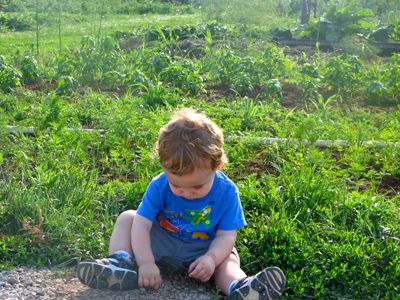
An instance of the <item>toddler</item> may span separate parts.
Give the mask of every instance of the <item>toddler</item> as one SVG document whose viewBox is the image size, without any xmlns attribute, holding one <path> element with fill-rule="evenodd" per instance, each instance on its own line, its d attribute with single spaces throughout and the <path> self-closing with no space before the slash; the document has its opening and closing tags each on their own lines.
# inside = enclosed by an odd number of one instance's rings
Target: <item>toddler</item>
<svg viewBox="0 0 400 300">
<path fill-rule="evenodd" d="M 80 262 L 76 271 L 81 282 L 93 288 L 106 288 L 114 290 L 124 290 L 142 287 L 158 289 L 162 284 L 160 265 L 176 269 L 185 268 L 189 276 L 202 282 L 207 282 L 213 275 L 216 286 L 231 299 L 279 299 L 287 282 L 283 273 L 278 267 L 268 267 L 253 276 L 247 276 L 241 268 L 239 256 L 234 247 L 238 229 L 246 225 L 237 187 L 221 170 L 227 160 L 224 150 L 224 142 L 222 130 L 205 116 L 191 109 L 180 109 L 160 131 L 156 146 L 163 172 L 154 178 L 149 185 L 137 210 L 129 210 L 121 213 L 116 221 L 110 241 L 109 250 L 109 257 L 100 260 Z"/>
</svg>

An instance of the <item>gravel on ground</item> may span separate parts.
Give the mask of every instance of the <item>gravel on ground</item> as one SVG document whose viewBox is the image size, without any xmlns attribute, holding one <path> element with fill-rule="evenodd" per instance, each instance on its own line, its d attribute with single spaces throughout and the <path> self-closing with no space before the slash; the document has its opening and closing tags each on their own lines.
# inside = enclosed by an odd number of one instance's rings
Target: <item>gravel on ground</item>
<svg viewBox="0 0 400 300">
<path fill-rule="evenodd" d="M 158 291 L 143 288 L 129 291 L 120 291 L 100 290 L 92 289 L 82 284 L 77 277 L 74 268 L 61 269 L 33 268 L 20 267 L 13 270 L 4 270 L 0 271 L 0 300 L 64 299 L 73 299 L 77 300 L 90 299 L 110 299 L 117 300 L 140 299 L 156 300 L 161 299 L 182 300 L 186 299 L 195 300 L 200 300 L 221 299 L 212 284 L 204 284 L 179 275 L 171 275 L 163 277 L 163 286 Z"/>
</svg>

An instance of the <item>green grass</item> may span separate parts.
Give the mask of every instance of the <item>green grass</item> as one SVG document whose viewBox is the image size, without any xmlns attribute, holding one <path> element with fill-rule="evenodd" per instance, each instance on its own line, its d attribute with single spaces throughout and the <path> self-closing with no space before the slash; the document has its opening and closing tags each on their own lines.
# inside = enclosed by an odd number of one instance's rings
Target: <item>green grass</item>
<svg viewBox="0 0 400 300">
<path fill-rule="evenodd" d="M 120 14 L 116 15 L 106 15 L 102 21 L 101 34 L 102 38 L 117 31 L 128 32 L 136 31 L 139 27 L 145 27 L 152 24 L 165 25 L 174 25 L 197 24 L 202 21 L 199 14 L 179 15 L 123 15 Z M 63 50 L 79 47 L 82 38 L 86 36 L 98 36 L 99 22 L 96 18 L 95 23 L 88 17 L 81 16 L 79 20 L 76 20 L 74 15 L 63 14 L 62 23 L 62 40 Z M 22 53 L 36 53 L 36 32 L 34 28 L 30 31 L 12 32 L 1 32 L 2 43 L 0 43 L 0 54 L 12 54 L 17 52 Z M 58 24 L 54 21 L 49 24 L 42 25 L 39 31 L 39 36 L 40 49 L 43 53 L 59 51 L 58 32 Z"/>
<path fill-rule="evenodd" d="M 398 209 L 400 199 L 397 192 L 383 184 L 385 173 L 399 177 L 400 148 L 368 149 L 354 145 L 347 148 L 336 147 L 326 150 L 298 145 L 267 145 L 239 139 L 227 142 L 226 148 L 230 162 L 224 170 L 238 185 L 249 226 L 239 232 L 238 246 L 246 272 L 252 273 L 266 265 L 277 265 L 283 268 L 288 278 L 287 298 L 334 298 L 338 297 L 361 298 L 375 297 L 379 293 L 381 298 L 391 298 L 397 295 L 399 231 Z M 51 122 L 49 128 L 41 130 L 34 138 L 2 132 L 0 209 L 2 229 L 1 260 L 3 267 L 21 264 L 57 264 L 106 255 L 108 241 L 116 216 L 125 209 L 136 207 L 151 178 L 161 171 L 159 164 L 152 156 L 154 143 L 158 130 L 169 118 L 171 107 L 143 108 L 141 99 L 131 96 L 116 98 L 103 93 L 94 93 L 79 98 L 63 98 L 46 104 L 41 95 L 27 97 L 21 94 L 16 100 L 21 104 L 13 109 L 31 109 L 32 113 L 25 112 L 33 125 L 39 126 L 43 116 L 50 112 L 48 105 L 61 105 L 58 119 Z M 362 130 L 364 139 L 388 141 L 384 133 L 393 129 L 391 121 L 376 131 L 364 129 L 381 123 L 384 118 L 399 123 L 399 111 L 368 114 L 363 110 L 356 110 L 344 118 L 341 109 L 331 110 L 331 117 L 341 119 L 341 128 L 336 128 L 336 122 L 312 122 L 315 132 L 323 133 L 320 138 L 345 138 Z M 182 105 L 195 107 L 205 112 L 224 128 L 226 136 L 241 132 L 248 136 L 262 135 L 261 120 L 256 119 L 252 128 L 244 131 L 238 120 L 243 113 L 241 102 L 247 100 L 237 100 L 237 106 L 221 99 L 216 105 L 188 97 Z M 301 110 L 291 112 L 291 118 L 282 119 L 289 111 L 275 103 L 263 104 L 260 114 L 268 118 L 268 126 L 279 129 L 278 136 L 290 136 L 289 132 L 303 130 L 299 119 L 318 117 L 319 111 Z M 106 129 L 105 134 L 66 131 L 65 126 L 72 126 L 83 113 L 90 119 L 92 127 Z M 3 115 L 13 112 L 12 103 L 2 102 Z M 399 130 L 393 130 L 391 140 L 399 140 Z M 303 139 L 316 134 L 304 131 Z"/>
</svg>

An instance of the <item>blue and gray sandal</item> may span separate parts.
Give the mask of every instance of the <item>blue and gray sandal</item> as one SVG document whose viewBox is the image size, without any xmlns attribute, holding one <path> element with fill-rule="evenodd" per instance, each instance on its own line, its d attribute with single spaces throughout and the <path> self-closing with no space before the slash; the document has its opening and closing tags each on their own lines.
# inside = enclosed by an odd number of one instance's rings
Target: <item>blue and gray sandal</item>
<svg viewBox="0 0 400 300">
<path fill-rule="evenodd" d="M 235 286 L 233 291 L 228 297 L 229 300 L 253 299 L 257 299 L 274 300 L 281 299 L 282 293 L 285 287 L 286 283 L 286 279 L 284 274 L 280 268 L 276 267 L 269 267 L 253 276 L 244 278 L 239 281 Z"/>
<path fill-rule="evenodd" d="M 92 261 L 85 261 L 78 264 L 77 269 L 77 274 L 80 281 L 84 284 L 92 288 L 99 289 L 122 290 L 138 289 L 138 276 L 132 263 L 116 253 L 106 258 Z"/>
</svg>

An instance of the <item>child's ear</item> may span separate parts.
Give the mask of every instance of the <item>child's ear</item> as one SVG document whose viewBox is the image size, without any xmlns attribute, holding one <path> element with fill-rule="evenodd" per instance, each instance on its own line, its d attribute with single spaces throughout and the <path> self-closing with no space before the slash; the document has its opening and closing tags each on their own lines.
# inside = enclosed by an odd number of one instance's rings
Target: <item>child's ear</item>
<svg viewBox="0 0 400 300">
<path fill-rule="evenodd" d="M 222 162 L 215 168 L 216 172 L 217 170 L 221 170 L 224 164 L 224 162 Z"/>
</svg>

